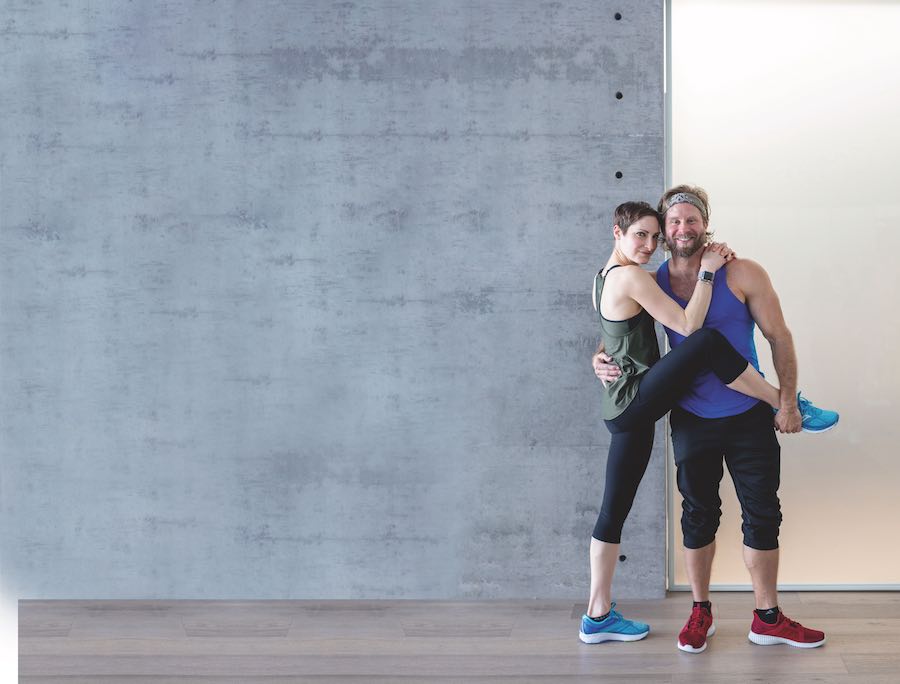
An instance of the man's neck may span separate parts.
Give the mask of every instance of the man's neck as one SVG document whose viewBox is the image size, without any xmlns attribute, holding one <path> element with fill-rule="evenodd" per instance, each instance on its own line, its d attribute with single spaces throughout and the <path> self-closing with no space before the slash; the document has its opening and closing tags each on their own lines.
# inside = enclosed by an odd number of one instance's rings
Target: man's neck
<svg viewBox="0 0 900 684">
<path fill-rule="evenodd" d="M 677 277 L 689 277 L 693 279 L 697 277 L 700 267 L 702 252 L 700 250 L 689 257 L 681 257 L 673 254 L 670 258 L 669 273 Z"/>
</svg>

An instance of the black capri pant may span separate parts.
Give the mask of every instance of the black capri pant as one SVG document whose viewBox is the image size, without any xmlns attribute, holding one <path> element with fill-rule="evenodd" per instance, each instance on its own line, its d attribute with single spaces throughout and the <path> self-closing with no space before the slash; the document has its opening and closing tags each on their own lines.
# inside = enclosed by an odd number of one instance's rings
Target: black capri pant
<svg viewBox="0 0 900 684">
<path fill-rule="evenodd" d="M 702 328 L 692 334 L 658 361 L 642 378 L 636 396 L 621 415 L 605 422 L 611 434 L 611 440 L 607 463 L 605 488 L 600 512 L 593 533 L 595 539 L 610 543 L 620 543 L 622 529 L 647 466 L 652 449 L 655 422 L 675 406 L 677 401 L 689 388 L 696 376 L 709 369 L 726 385 L 734 381 L 750 365 L 746 358 L 740 355 L 721 333 L 711 328 Z"/>
<path fill-rule="evenodd" d="M 741 506 L 743 539 L 746 546 L 760 550 L 778 549 L 779 530 L 782 517 L 777 493 L 780 482 L 780 447 L 773 428 L 772 411 L 766 404 L 759 403 L 742 414 L 720 418 L 701 418 L 677 407 L 672 409 L 671 422 L 678 487 L 683 496 L 681 521 L 685 549 L 698 549 L 710 544 L 715 538 L 721 515 L 720 482 L 723 476 L 723 460 L 729 471 Z"/>
</svg>

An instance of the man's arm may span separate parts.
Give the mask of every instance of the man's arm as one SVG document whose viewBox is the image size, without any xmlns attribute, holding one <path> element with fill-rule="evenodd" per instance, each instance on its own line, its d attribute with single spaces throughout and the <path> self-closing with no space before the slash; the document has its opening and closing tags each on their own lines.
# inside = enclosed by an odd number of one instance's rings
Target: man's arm
<svg viewBox="0 0 900 684">
<path fill-rule="evenodd" d="M 780 385 L 780 399 L 781 407 L 775 418 L 775 425 L 782 433 L 795 433 L 801 430 L 801 418 L 797 405 L 797 384 L 798 364 L 792 335 L 785 321 L 778 296 L 766 271 L 757 263 L 743 258 L 729 266 L 729 275 L 735 275 L 737 288 L 745 295 L 747 305 L 754 320 L 771 346 L 773 361 Z"/>
</svg>

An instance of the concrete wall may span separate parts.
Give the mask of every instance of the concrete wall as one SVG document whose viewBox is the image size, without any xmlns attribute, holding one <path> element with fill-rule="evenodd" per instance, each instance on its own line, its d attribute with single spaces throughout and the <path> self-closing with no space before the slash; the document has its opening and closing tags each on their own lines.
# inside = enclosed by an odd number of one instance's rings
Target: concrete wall
<svg viewBox="0 0 900 684">
<path fill-rule="evenodd" d="M 2 383 L 2 517 L 0 527 L 3 591 L 23 597 L 585 597 L 587 590 L 587 545 L 601 495 L 607 440 L 588 359 L 597 341 L 588 286 L 610 247 L 610 211 L 624 198 L 656 198 L 663 184 L 662 2 L 465 2 L 10 2 L 2 12 L 0 90 L 0 379 Z M 664 585 L 663 449 L 658 446 L 627 530 L 618 596 L 660 596 Z"/>
</svg>

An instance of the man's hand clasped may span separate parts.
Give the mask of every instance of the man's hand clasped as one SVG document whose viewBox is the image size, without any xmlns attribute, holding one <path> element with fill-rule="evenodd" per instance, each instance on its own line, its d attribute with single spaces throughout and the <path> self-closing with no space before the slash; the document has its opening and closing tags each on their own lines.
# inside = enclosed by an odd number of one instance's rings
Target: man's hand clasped
<svg viewBox="0 0 900 684">
<path fill-rule="evenodd" d="M 596 376 L 605 387 L 614 382 L 621 376 L 621 371 L 618 366 L 613 363 L 613 358 L 603 352 L 598 352 L 592 358 L 592 365 Z"/>
<path fill-rule="evenodd" d="M 775 414 L 775 426 L 778 431 L 786 434 L 797 433 L 801 431 L 802 427 L 802 417 L 795 403 L 793 406 L 783 407 Z"/>
</svg>

